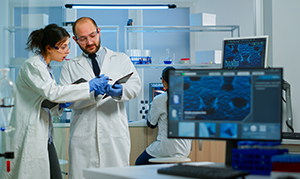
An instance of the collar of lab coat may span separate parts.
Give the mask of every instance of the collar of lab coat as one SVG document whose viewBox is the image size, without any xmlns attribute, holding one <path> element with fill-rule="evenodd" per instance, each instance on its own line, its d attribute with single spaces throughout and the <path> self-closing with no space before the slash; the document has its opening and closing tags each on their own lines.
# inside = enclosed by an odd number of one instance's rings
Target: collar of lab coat
<svg viewBox="0 0 300 179">
<path fill-rule="evenodd" d="M 92 78 L 96 77 L 95 76 L 90 64 L 89 63 L 87 59 L 88 57 L 86 56 L 88 55 L 83 52 L 78 56 L 79 57 L 74 59 L 77 63 L 77 64 L 81 66 L 89 73 Z M 103 69 L 105 69 L 106 65 L 107 64 L 111 61 L 113 57 L 117 56 L 117 52 L 115 52 L 106 48 L 107 47 L 103 47 L 106 52 L 104 59 L 102 64 L 101 72 L 100 74 L 102 74 L 104 73 L 102 72 L 106 70 L 102 70 Z"/>
</svg>

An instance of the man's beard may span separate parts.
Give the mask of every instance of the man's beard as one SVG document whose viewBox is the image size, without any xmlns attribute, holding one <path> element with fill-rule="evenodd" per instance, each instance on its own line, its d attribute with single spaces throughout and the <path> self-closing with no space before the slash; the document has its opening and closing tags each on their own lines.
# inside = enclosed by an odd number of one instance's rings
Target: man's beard
<svg viewBox="0 0 300 179">
<path fill-rule="evenodd" d="M 91 46 L 95 45 L 96 49 L 92 52 L 88 51 L 85 49 L 84 50 L 80 44 L 78 44 L 81 50 L 85 53 L 89 55 L 89 54 L 93 54 L 97 52 L 98 52 L 98 49 L 99 51 L 101 44 L 100 46 L 101 42 L 101 40 L 99 37 L 99 44 L 98 45 L 95 43 L 91 44 L 90 46 Z M 88 47 L 86 44 L 86 49 Z"/>
</svg>

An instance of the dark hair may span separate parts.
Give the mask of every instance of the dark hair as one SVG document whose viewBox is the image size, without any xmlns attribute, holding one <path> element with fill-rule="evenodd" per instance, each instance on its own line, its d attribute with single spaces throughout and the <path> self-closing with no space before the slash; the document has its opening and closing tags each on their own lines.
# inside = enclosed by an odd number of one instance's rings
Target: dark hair
<svg viewBox="0 0 300 179">
<path fill-rule="evenodd" d="M 55 46 L 58 42 L 63 43 L 70 37 L 69 33 L 63 28 L 55 24 L 50 24 L 43 28 L 33 31 L 28 38 L 27 42 L 26 46 L 27 45 L 26 49 L 29 50 L 34 51 L 35 49 L 39 49 L 42 53 L 46 51 L 46 45 Z"/>
<path fill-rule="evenodd" d="M 88 17 L 82 17 L 78 19 L 77 19 L 74 24 L 73 23 L 72 29 L 74 36 L 78 37 L 76 35 L 75 28 L 78 23 L 82 21 L 83 22 L 87 21 L 91 21 L 95 26 L 97 29 L 97 24 L 96 23 L 92 18 Z"/>
<path fill-rule="evenodd" d="M 169 66 L 165 68 L 164 69 L 162 72 L 162 77 L 167 84 L 169 84 L 169 75 L 168 71 L 171 69 L 176 69 L 174 67 L 170 66 Z"/>
</svg>

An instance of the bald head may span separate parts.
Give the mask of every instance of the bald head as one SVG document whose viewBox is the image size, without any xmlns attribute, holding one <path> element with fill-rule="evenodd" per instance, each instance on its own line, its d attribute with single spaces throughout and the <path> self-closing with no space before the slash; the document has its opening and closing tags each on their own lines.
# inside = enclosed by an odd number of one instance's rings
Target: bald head
<svg viewBox="0 0 300 179">
<path fill-rule="evenodd" d="M 92 18 L 88 17 L 82 17 L 78 19 L 77 19 L 73 25 L 72 30 L 74 35 L 77 36 L 76 31 L 77 33 L 78 28 L 80 28 L 80 25 L 85 23 L 88 22 L 92 22 L 94 24 L 95 28 L 97 28 L 97 24 L 96 23 Z"/>
</svg>

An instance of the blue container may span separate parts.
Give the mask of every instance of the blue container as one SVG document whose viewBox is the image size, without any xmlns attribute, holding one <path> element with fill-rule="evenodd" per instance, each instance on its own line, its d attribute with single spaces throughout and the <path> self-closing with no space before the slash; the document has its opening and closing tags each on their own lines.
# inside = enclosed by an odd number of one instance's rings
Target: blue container
<svg viewBox="0 0 300 179">
<path fill-rule="evenodd" d="M 153 63 L 151 61 L 151 57 L 147 56 L 148 57 L 142 56 L 130 56 L 130 58 L 131 60 L 134 65 L 141 64 L 149 64 Z"/>
<path fill-rule="evenodd" d="M 272 156 L 288 153 L 288 149 L 232 149 L 232 168 L 235 170 L 240 170 L 249 171 L 251 175 L 252 174 L 265 175 L 269 175 L 272 170 L 272 162 L 271 160 Z"/>
</svg>

